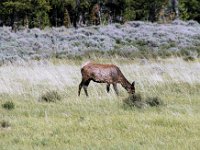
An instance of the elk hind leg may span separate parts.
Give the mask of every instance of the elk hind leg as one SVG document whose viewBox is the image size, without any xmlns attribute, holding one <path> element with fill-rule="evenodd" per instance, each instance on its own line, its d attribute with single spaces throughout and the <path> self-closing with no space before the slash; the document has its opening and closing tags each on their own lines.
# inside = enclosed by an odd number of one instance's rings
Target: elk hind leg
<svg viewBox="0 0 200 150">
<path fill-rule="evenodd" d="M 107 93 L 109 93 L 110 89 L 110 84 L 107 84 L 106 87 Z"/>
<path fill-rule="evenodd" d="M 87 97 L 88 97 L 88 94 L 87 89 L 90 82 L 90 80 L 86 80 L 83 84 L 84 91 Z"/>
<path fill-rule="evenodd" d="M 83 84 L 83 79 L 79 85 L 78 96 L 80 96 L 80 94 Z"/>
</svg>

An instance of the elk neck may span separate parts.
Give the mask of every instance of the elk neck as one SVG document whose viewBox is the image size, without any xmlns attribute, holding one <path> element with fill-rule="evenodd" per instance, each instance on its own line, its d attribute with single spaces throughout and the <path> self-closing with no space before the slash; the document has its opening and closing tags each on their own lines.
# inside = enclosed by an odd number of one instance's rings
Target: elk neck
<svg viewBox="0 0 200 150">
<path fill-rule="evenodd" d="M 121 81 L 122 88 L 123 86 L 127 91 L 131 89 L 131 84 L 123 75 L 123 77 Z"/>
</svg>

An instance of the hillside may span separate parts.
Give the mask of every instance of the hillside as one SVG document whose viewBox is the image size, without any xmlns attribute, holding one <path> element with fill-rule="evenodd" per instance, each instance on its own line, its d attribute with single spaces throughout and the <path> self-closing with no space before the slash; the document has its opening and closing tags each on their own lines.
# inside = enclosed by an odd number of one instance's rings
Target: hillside
<svg viewBox="0 0 200 150">
<path fill-rule="evenodd" d="M 94 26 L 76 29 L 72 28 L 45 28 L 43 31 L 37 28 L 31 29 L 22 29 L 16 32 L 11 32 L 11 27 L 4 27 L 0 28 L 0 60 L 1 64 L 4 63 L 22 60 L 37 59 L 41 59 L 51 57 L 51 56 L 62 57 L 78 55 L 82 55 L 88 52 L 97 50 L 102 52 L 109 51 L 117 51 L 126 52 L 130 53 L 140 51 L 146 49 L 152 51 L 158 51 L 163 50 L 171 52 L 176 52 L 185 49 L 192 50 L 191 55 L 197 58 L 199 54 L 200 40 L 200 26 L 197 22 L 193 21 L 184 22 L 180 20 L 176 20 L 169 24 L 162 24 L 146 22 L 128 22 L 122 25 L 118 24 L 114 24 L 105 26 Z"/>
</svg>

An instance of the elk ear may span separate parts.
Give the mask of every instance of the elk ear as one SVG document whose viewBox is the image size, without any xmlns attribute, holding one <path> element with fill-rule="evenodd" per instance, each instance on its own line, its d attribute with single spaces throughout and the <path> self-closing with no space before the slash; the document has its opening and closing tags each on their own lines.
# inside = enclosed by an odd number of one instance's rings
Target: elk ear
<svg viewBox="0 0 200 150">
<path fill-rule="evenodd" d="M 134 86 L 135 85 L 135 81 L 132 81 L 134 82 L 130 85 Z"/>
</svg>

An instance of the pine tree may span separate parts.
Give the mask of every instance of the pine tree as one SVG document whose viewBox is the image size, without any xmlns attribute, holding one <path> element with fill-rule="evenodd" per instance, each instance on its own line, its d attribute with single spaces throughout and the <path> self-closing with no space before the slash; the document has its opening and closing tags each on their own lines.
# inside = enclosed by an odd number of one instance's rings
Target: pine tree
<svg viewBox="0 0 200 150">
<path fill-rule="evenodd" d="M 45 28 L 43 27 L 48 26 L 50 25 L 50 24 L 48 12 L 49 12 L 51 8 L 50 5 L 47 0 L 33 0 L 31 1 L 32 3 L 32 7 L 31 22 L 31 27 Z"/>
<path fill-rule="evenodd" d="M 9 0 L 3 0 L 5 1 L 1 1 L 1 6 L 0 4 L 1 8 L 0 6 L 1 10 L 0 13 L 2 14 L 4 22 L 7 25 L 12 26 L 12 30 L 13 28 L 14 30 L 16 23 L 19 24 L 23 24 L 20 21 L 20 20 L 25 18 L 25 14 L 28 14 L 29 11 L 31 6 L 29 1 L 23 0 L 17 0 L 13 1 Z"/>
<path fill-rule="evenodd" d="M 67 9 L 66 8 L 64 15 L 64 26 L 67 28 L 71 26 L 71 22 L 69 14 Z"/>
</svg>

